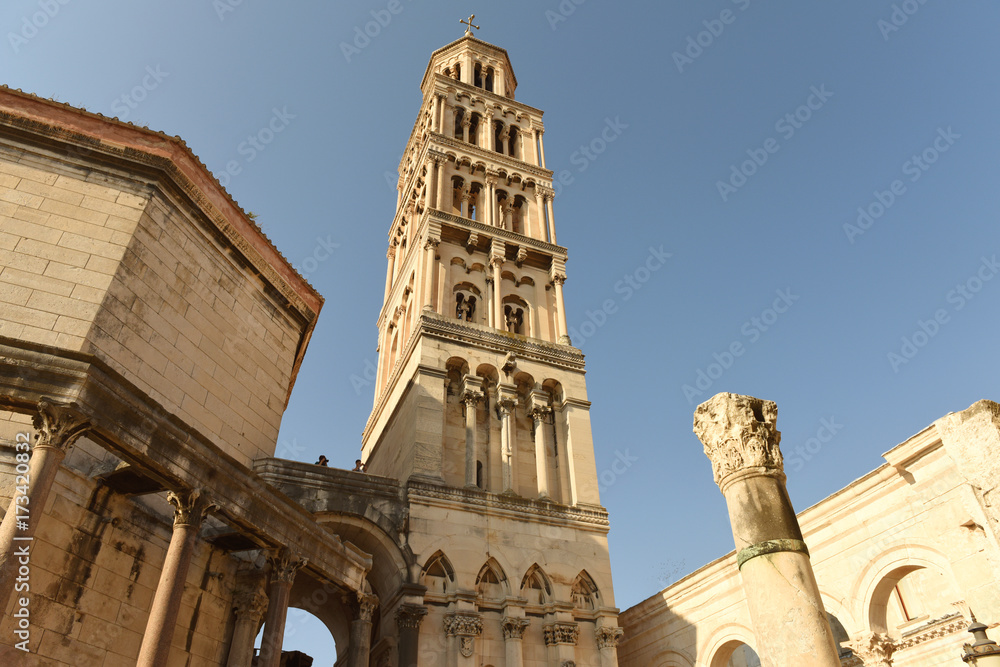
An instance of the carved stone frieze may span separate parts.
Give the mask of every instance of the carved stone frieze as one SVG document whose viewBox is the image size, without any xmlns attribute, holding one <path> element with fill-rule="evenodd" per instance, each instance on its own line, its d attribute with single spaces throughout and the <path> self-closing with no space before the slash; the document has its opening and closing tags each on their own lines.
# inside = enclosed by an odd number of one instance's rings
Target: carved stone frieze
<svg viewBox="0 0 1000 667">
<path fill-rule="evenodd" d="M 470 614 L 452 613 L 445 616 L 444 621 L 445 630 L 447 635 L 452 636 L 474 637 L 478 636 L 482 633 L 483 625 L 482 617 L 477 614 Z"/>
<path fill-rule="evenodd" d="M 579 637 L 579 624 L 571 622 L 558 622 L 545 626 L 543 629 L 544 638 L 547 646 L 552 646 L 560 644 L 576 645 Z"/>
<path fill-rule="evenodd" d="M 720 393 L 697 407 L 694 418 L 694 431 L 703 444 L 705 454 L 712 463 L 715 482 L 721 485 L 727 475 L 749 469 L 754 469 L 765 474 L 783 476 L 783 461 L 779 446 L 781 433 L 776 429 L 777 409 L 775 402 L 729 393 Z"/>
<path fill-rule="evenodd" d="M 504 639 L 515 639 L 519 640 L 523 638 L 524 632 L 531 622 L 526 618 L 504 617 L 501 622 Z"/>
<path fill-rule="evenodd" d="M 66 452 L 76 440 L 86 432 L 90 425 L 88 419 L 82 412 L 79 405 L 74 402 L 70 403 L 58 403 L 43 397 L 38 403 L 38 408 L 32 419 L 34 428 L 38 431 L 36 446 L 51 447 Z"/>
<path fill-rule="evenodd" d="M 598 647 L 601 649 L 610 648 L 616 648 L 624 635 L 624 630 L 619 627 L 610 627 L 606 626 L 596 628 L 595 633 Z"/>
</svg>

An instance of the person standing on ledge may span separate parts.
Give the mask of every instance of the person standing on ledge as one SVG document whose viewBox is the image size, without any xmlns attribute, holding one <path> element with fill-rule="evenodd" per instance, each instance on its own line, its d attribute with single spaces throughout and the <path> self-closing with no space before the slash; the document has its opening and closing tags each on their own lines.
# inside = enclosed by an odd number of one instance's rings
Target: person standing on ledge
<svg viewBox="0 0 1000 667">
<path fill-rule="evenodd" d="M 327 467 L 328 463 L 328 458 L 324 455 L 320 455 L 318 460 L 315 463 L 315 465 L 324 466 L 322 467 Z"/>
</svg>

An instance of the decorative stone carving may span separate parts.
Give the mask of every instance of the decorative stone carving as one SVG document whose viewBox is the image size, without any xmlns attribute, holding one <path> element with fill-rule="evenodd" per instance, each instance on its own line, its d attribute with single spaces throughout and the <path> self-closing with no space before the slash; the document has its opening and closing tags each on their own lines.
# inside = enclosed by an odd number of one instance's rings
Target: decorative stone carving
<svg viewBox="0 0 1000 667">
<path fill-rule="evenodd" d="M 38 432 L 36 446 L 47 446 L 66 452 L 72 445 L 90 426 L 89 422 L 77 403 L 57 403 L 46 398 L 42 398 L 38 403 L 38 410 L 33 416 L 33 426 Z"/>
<path fill-rule="evenodd" d="M 408 629 L 415 630 L 419 628 L 421 622 L 428 612 L 427 608 L 421 605 L 407 604 L 400 605 L 395 614 L 395 620 L 399 629 Z"/>
<path fill-rule="evenodd" d="M 238 619 L 246 619 L 252 625 L 258 625 L 266 610 L 268 605 L 268 598 L 262 591 L 245 591 L 235 595 L 233 601 L 233 609 L 235 614 Z"/>
<path fill-rule="evenodd" d="M 472 657 L 474 650 L 474 639 L 482 633 L 483 625 L 482 618 L 477 615 L 472 615 L 453 613 L 446 616 L 444 620 L 445 629 L 447 636 L 457 636 L 460 640 L 460 652 L 465 657 Z"/>
<path fill-rule="evenodd" d="M 184 525 L 199 528 L 206 514 L 217 506 L 209 500 L 208 495 L 202 494 L 198 489 L 187 492 L 175 492 L 171 491 L 167 493 L 167 500 L 174 508 L 174 526 Z"/>
<path fill-rule="evenodd" d="M 755 469 L 759 472 L 784 478 L 783 461 L 779 446 L 781 433 L 776 429 L 777 409 L 775 402 L 729 393 L 720 393 L 697 407 L 694 418 L 694 431 L 703 444 L 705 453 L 712 463 L 715 482 L 720 485 L 727 475 L 749 469 Z"/>
<path fill-rule="evenodd" d="M 548 625 L 543 628 L 544 639 L 547 646 L 552 646 L 560 644 L 576 645 L 579 637 L 579 624 L 572 622 L 558 622 L 553 624 Z"/>
<path fill-rule="evenodd" d="M 595 632 L 596 636 L 597 644 L 600 649 L 611 648 L 616 648 L 624 635 L 624 630 L 619 627 L 610 627 L 606 626 L 596 628 Z"/>
<path fill-rule="evenodd" d="M 267 559 L 270 566 L 270 574 L 272 582 L 277 581 L 285 583 L 292 583 L 298 570 L 305 566 L 309 560 L 300 558 L 296 555 L 293 555 L 290 550 L 286 548 L 282 548 L 275 553 L 269 555 Z"/>
<path fill-rule="evenodd" d="M 576 665 L 575 661 L 571 660 L 566 660 L 561 663 L 560 667 L 576 667 Z"/>
<path fill-rule="evenodd" d="M 478 233 L 474 231 L 470 233 L 469 237 L 466 242 L 466 249 L 469 254 L 473 253 L 478 243 Z"/>
<path fill-rule="evenodd" d="M 522 266 L 527 257 L 527 248 L 523 246 L 520 246 L 517 252 L 515 263 L 518 268 Z"/>
<path fill-rule="evenodd" d="M 522 618 L 504 617 L 501 623 L 504 639 L 515 639 L 519 640 L 523 638 L 523 634 L 530 623 L 529 619 Z"/>
<path fill-rule="evenodd" d="M 896 649 L 896 644 L 888 635 L 867 631 L 860 634 L 857 639 L 846 642 L 847 646 L 853 650 L 863 661 L 864 667 L 892 667 L 892 656 Z"/>
<path fill-rule="evenodd" d="M 371 622 L 374 613 L 380 601 L 376 595 L 367 593 L 358 592 L 359 619 L 366 621 Z"/>
</svg>

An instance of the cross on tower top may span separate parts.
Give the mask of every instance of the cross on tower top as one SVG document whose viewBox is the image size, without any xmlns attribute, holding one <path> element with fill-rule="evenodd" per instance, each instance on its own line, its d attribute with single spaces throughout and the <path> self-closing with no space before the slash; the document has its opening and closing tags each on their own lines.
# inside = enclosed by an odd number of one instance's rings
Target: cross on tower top
<svg viewBox="0 0 1000 667">
<path fill-rule="evenodd" d="M 480 29 L 480 27 L 472 23 L 476 15 L 472 14 L 467 20 L 463 19 L 459 22 L 468 26 L 465 32 L 466 35 L 472 35 L 472 28 Z"/>
</svg>

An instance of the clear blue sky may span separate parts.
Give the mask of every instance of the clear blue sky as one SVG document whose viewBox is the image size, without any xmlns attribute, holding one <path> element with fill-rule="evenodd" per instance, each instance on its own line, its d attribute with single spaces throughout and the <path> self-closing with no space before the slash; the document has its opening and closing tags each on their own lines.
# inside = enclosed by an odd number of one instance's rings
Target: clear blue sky
<svg viewBox="0 0 1000 667">
<path fill-rule="evenodd" d="M 343 49 L 389 2 L 235 2 L 68 1 L 35 34 L 24 26 L 45 2 L 10 0 L 0 7 L 0 78 L 5 84 L 181 136 L 217 175 L 238 162 L 227 188 L 297 266 L 314 254 L 320 238 L 335 250 L 307 275 L 327 300 L 283 425 L 278 454 L 312 461 L 322 452 L 338 465 L 352 466 L 373 398 L 365 363 L 375 363 L 376 321 L 383 291 L 386 236 L 395 205 L 394 173 L 420 104 L 419 82 L 431 52 L 462 35 L 459 19 L 475 11 L 481 38 L 508 49 L 519 83 L 517 99 L 545 111 L 547 166 L 572 178 L 555 201 L 559 242 L 569 248 L 568 318 L 587 357 L 594 439 L 612 521 L 611 546 L 617 602 L 624 609 L 733 547 L 725 507 L 691 427 L 694 406 L 721 390 L 776 400 L 793 504 L 802 510 L 879 465 L 882 453 L 947 413 L 998 395 L 996 346 L 1000 284 L 994 259 L 1000 256 L 998 158 L 1000 7 L 988 1 L 944 2 L 765 3 L 760 0 L 652 3 L 600 1 L 400 2 L 401 11 L 349 59 Z M 240 143 L 269 123 L 277 108 L 288 124 L 252 160 Z M 289 644 L 309 651 L 319 633 L 296 621 Z M 611 120 L 621 132 L 597 154 L 583 154 Z M 656 273 L 635 272 L 660 247 L 672 257 Z M 611 468 L 616 459 L 631 463 L 620 475 Z M 590 318 L 610 299 L 612 314 Z"/>
</svg>

